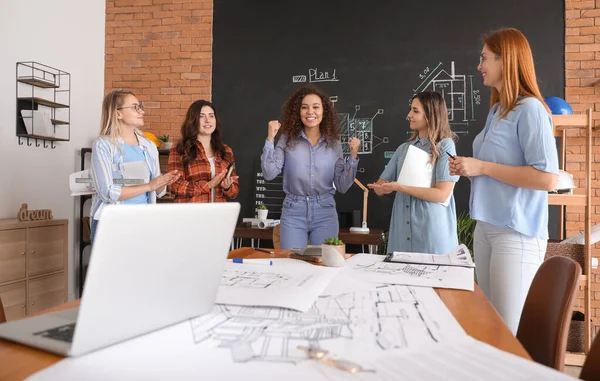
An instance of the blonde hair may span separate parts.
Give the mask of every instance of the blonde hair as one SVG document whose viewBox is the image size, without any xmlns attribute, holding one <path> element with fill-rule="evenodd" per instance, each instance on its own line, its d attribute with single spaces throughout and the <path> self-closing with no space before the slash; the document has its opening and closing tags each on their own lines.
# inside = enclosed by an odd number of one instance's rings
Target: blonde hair
<svg viewBox="0 0 600 381">
<path fill-rule="evenodd" d="M 499 102 L 500 114 L 500 118 L 506 117 L 511 110 L 517 105 L 520 96 L 527 97 L 533 97 L 539 100 L 550 114 L 550 111 L 543 99 L 537 83 L 532 52 L 529 44 L 525 36 L 519 30 L 512 28 L 507 28 L 491 32 L 483 37 L 484 44 L 500 59 L 502 59 L 502 88 L 500 93 L 496 88 L 492 88 L 490 107 Z"/>
<path fill-rule="evenodd" d="M 106 137 L 110 140 L 116 143 L 122 131 L 121 125 L 117 117 L 117 110 L 124 105 L 125 100 L 128 95 L 136 96 L 131 91 L 115 90 L 106 95 L 102 104 L 102 114 L 100 136 L 102 137 Z M 141 134 L 140 130 L 135 133 Z"/>
<path fill-rule="evenodd" d="M 411 100 L 417 99 L 421 102 L 425 119 L 428 127 L 428 138 L 430 139 L 432 154 L 432 164 L 438 158 L 440 154 L 437 148 L 437 143 L 446 138 L 450 138 L 454 140 L 456 136 L 450 128 L 447 109 L 445 101 L 441 94 L 431 91 L 427 91 L 416 94 Z M 414 131 L 409 139 L 412 140 L 418 136 L 418 131 Z"/>
</svg>

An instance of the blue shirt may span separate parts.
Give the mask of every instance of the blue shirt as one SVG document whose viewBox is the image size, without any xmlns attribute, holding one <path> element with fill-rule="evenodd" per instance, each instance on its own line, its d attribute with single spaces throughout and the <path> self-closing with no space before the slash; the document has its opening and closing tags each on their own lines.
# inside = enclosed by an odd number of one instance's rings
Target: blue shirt
<svg viewBox="0 0 600 381">
<path fill-rule="evenodd" d="M 334 195 L 336 189 L 342 193 L 346 192 L 352 185 L 356 175 L 359 159 L 350 158 L 345 162 L 342 151 L 341 142 L 337 141 L 327 146 L 325 136 L 322 136 L 314 148 L 302 130 L 298 142 L 292 148 L 286 149 L 287 136 L 282 136 L 275 147 L 273 141 L 266 141 L 261 158 L 261 166 L 265 180 L 271 180 L 280 174 L 285 164 L 285 170 L 283 174 L 283 188 L 286 195 L 313 196 L 327 194 Z"/>
<path fill-rule="evenodd" d="M 99 220 L 104 205 L 120 203 L 119 199 L 122 186 L 113 183 L 113 178 L 123 178 L 120 167 L 124 160 L 122 146 L 126 143 L 119 137 L 115 143 L 106 137 L 99 137 L 94 141 L 92 149 L 90 175 L 96 192 L 92 197 L 92 205 L 90 214 L 94 219 Z M 144 153 L 144 157 L 151 174 L 150 180 L 160 175 L 160 168 L 158 152 L 156 145 L 138 133 L 137 135 L 140 147 Z M 157 195 L 156 192 L 150 192 L 148 202 L 155 203 Z M 162 197 L 166 192 L 166 187 L 163 192 L 157 196 Z"/>
<path fill-rule="evenodd" d="M 122 147 L 123 162 L 138 162 L 140 161 L 145 162 L 145 156 L 143 151 L 140 146 L 134 146 L 124 143 Z M 147 192 L 126 200 L 122 200 L 121 203 L 126 204 L 147 204 L 149 198 Z"/>
<path fill-rule="evenodd" d="M 458 246 L 456 213 L 454 197 L 452 193 L 447 207 L 439 203 L 426 201 L 401 192 L 396 192 L 390 225 L 387 253 L 391 253 L 395 251 L 437 254 L 444 254 Z M 429 138 L 417 138 L 399 146 L 379 178 L 391 182 L 397 181 L 409 146 L 413 145 L 431 154 L 431 143 Z M 456 156 L 455 143 L 447 137 L 437 144 L 439 156 L 434 165 L 434 182 L 457 182 L 460 176 L 450 176 L 447 152 Z"/>
<path fill-rule="evenodd" d="M 541 171 L 558 174 L 558 160 L 555 140 L 553 134 L 552 119 L 540 101 L 532 97 L 521 99 L 505 118 L 500 119 L 497 111 L 498 105 L 494 105 L 488 115 L 484 131 L 477 135 L 473 143 L 473 157 L 480 160 L 513 166 L 532 166 Z M 509 227 L 524 235 L 541 239 L 548 239 L 548 195 L 546 191 L 521 188 L 504 183 L 487 176 L 472 177 L 470 201 L 470 210 L 471 218 L 502 227 Z"/>
</svg>

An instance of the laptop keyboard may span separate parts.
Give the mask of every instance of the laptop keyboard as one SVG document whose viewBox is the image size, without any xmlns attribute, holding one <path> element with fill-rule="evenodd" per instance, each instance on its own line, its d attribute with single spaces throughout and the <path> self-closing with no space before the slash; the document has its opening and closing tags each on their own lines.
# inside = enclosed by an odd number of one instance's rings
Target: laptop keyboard
<svg viewBox="0 0 600 381">
<path fill-rule="evenodd" d="M 75 327 L 75 323 L 69 324 L 50 329 L 45 330 L 34 333 L 34 335 L 57 340 L 69 343 L 71 343 L 73 338 Z"/>
</svg>

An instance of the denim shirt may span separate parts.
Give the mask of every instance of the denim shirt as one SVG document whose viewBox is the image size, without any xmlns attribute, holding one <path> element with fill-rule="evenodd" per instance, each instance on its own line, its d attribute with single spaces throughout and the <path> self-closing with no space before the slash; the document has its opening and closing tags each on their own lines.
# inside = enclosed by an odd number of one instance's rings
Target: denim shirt
<svg viewBox="0 0 600 381">
<path fill-rule="evenodd" d="M 127 178 L 127 175 L 122 172 L 121 167 L 123 163 L 123 151 L 122 146 L 124 143 L 123 139 L 119 137 L 116 145 L 109 139 L 105 137 L 100 137 L 94 140 L 92 149 L 91 166 L 90 172 L 96 193 L 93 194 L 92 199 L 91 216 L 95 219 L 99 220 L 104 204 L 118 204 L 122 186 L 113 183 L 113 179 L 118 179 Z M 160 175 L 160 168 L 158 152 L 156 145 L 138 133 L 137 136 L 140 147 L 144 154 L 146 162 L 150 171 L 150 180 Z M 157 192 L 149 192 L 148 203 L 156 203 Z M 166 189 L 157 196 L 161 197 L 166 193 Z"/>
<path fill-rule="evenodd" d="M 336 190 L 344 194 L 352 185 L 356 175 L 359 159 L 350 158 L 346 161 L 343 156 L 341 142 L 337 141 L 327 146 L 325 136 L 322 136 L 314 148 L 302 130 L 296 145 L 286 149 L 287 136 L 282 136 L 275 147 L 274 141 L 266 141 L 264 145 L 261 160 L 261 165 L 264 178 L 268 181 L 273 179 L 280 174 L 285 165 L 283 176 L 283 188 L 286 195 L 307 196 L 314 196 L 327 194 L 334 195 Z"/>
<path fill-rule="evenodd" d="M 478 134 L 473 143 L 473 157 L 480 160 L 513 166 L 532 166 L 541 171 L 558 174 L 558 159 L 551 118 L 541 102 L 532 96 L 521 99 L 505 118 L 499 119 L 496 104 L 489 112 L 484 131 Z M 501 227 L 509 227 L 524 235 L 541 239 L 548 239 L 548 195 L 546 191 L 521 188 L 510 185 L 487 176 L 477 176 L 472 178 L 470 201 L 471 218 Z"/>
<path fill-rule="evenodd" d="M 395 251 L 437 254 L 444 254 L 458 246 L 457 229 L 457 221 L 454 194 L 450 196 L 449 204 L 445 206 L 439 203 L 426 201 L 401 192 L 396 192 L 394 201 L 390 226 L 387 252 L 391 253 Z M 431 142 L 429 138 L 416 139 L 404 143 L 398 147 L 380 176 L 381 179 L 391 182 L 397 181 L 405 159 L 409 146 L 413 145 L 431 154 Z M 455 182 L 459 181 L 459 176 L 451 176 L 449 171 L 448 154 L 456 155 L 456 148 L 452 139 L 446 138 L 437 143 L 439 154 L 434 166 L 434 182 Z"/>
</svg>

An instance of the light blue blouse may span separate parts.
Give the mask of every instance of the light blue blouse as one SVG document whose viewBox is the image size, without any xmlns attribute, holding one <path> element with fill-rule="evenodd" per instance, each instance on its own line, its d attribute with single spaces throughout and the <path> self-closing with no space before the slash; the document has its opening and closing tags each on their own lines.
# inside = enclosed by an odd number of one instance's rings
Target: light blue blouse
<svg viewBox="0 0 600 381">
<path fill-rule="evenodd" d="M 444 254 L 458 246 L 456 213 L 454 196 L 451 194 L 448 206 L 444 206 L 439 203 L 426 201 L 400 192 L 396 192 L 390 225 L 387 253 L 391 253 L 395 251 L 437 254 Z M 431 154 L 431 143 L 429 138 L 417 138 L 399 146 L 379 178 L 390 182 L 397 181 L 401 169 L 409 146 L 413 145 Z M 448 154 L 456 155 L 455 145 L 452 139 L 447 138 L 439 142 L 437 146 L 440 153 L 434 167 L 435 182 L 458 181 L 459 176 L 450 176 L 448 158 Z"/>
<path fill-rule="evenodd" d="M 496 104 L 489 112 L 484 130 L 473 141 L 473 157 L 480 160 L 514 166 L 532 166 L 541 171 L 558 174 L 557 150 L 552 128 L 552 119 L 540 101 L 533 97 L 521 98 L 518 105 L 513 108 L 505 118 L 499 119 Z M 470 210 L 471 218 L 502 227 L 509 227 L 524 235 L 541 239 L 548 239 L 548 192 L 521 188 L 504 183 L 487 176 L 472 177 L 470 201 Z"/>
<path fill-rule="evenodd" d="M 123 163 L 141 161 L 145 162 L 146 158 L 145 157 L 144 152 L 140 146 L 134 146 L 124 143 L 122 146 Z M 120 202 L 123 204 L 147 204 L 149 197 L 148 192 L 136 196 L 122 201 Z"/>
<path fill-rule="evenodd" d="M 265 141 L 261 158 L 261 165 L 264 178 L 269 181 L 279 175 L 284 167 L 283 180 L 283 189 L 286 195 L 309 196 L 328 194 L 334 195 L 336 190 L 344 194 L 353 184 L 359 160 L 351 157 L 344 161 L 341 142 L 337 141 L 332 145 L 327 144 L 324 135 L 314 147 L 302 131 L 298 141 L 292 148 L 286 149 L 287 136 L 282 136 L 275 147 L 274 141 Z"/>
<path fill-rule="evenodd" d="M 94 140 L 92 148 L 90 173 L 96 193 L 92 195 L 92 205 L 90 214 L 94 219 L 99 220 L 103 207 L 108 204 L 115 204 L 120 203 L 119 199 L 122 186 L 114 184 L 113 179 L 126 178 L 121 170 L 121 165 L 124 163 L 123 150 L 124 141 L 120 136 L 115 143 L 106 137 L 100 137 Z M 145 160 L 151 173 L 150 180 L 160 175 L 160 167 L 158 151 L 156 145 L 139 133 L 137 134 L 139 145 L 143 152 Z M 148 203 L 156 203 L 156 197 L 162 197 L 166 192 L 166 188 L 159 194 L 153 191 L 148 194 Z"/>
</svg>

